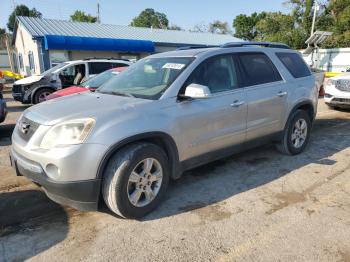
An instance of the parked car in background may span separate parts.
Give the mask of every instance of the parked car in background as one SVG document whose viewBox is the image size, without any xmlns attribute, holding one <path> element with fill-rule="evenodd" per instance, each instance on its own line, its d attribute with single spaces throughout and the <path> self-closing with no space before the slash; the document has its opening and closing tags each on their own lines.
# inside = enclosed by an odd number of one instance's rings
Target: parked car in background
<svg viewBox="0 0 350 262">
<path fill-rule="evenodd" d="M 68 96 L 31 107 L 24 112 L 17 124 L 12 136 L 11 161 L 18 175 L 23 175 L 45 188 L 47 195 L 56 202 L 85 210 L 97 210 L 100 195 L 112 211 L 122 217 L 133 218 L 141 217 L 155 209 L 164 197 L 170 179 L 177 179 L 187 170 L 249 148 L 273 141 L 282 153 L 293 155 L 303 152 L 309 141 L 313 122 L 317 113 L 318 93 L 314 77 L 299 53 L 282 44 L 274 43 L 253 43 L 229 43 L 219 48 L 190 49 L 152 55 L 139 61 L 123 73 L 107 82 L 94 92 L 85 92 L 78 96 Z"/>
<path fill-rule="evenodd" d="M 311 70 L 313 73 L 315 77 L 318 90 L 319 90 L 319 96 L 323 97 L 325 92 L 324 91 L 324 85 L 325 75 L 325 71 L 320 69 L 315 68 L 311 68 Z"/>
<path fill-rule="evenodd" d="M 119 68 L 114 68 L 97 75 L 94 77 L 84 82 L 77 86 L 74 86 L 59 90 L 53 93 L 46 97 L 46 101 L 56 98 L 83 92 L 89 91 L 93 91 L 112 78 L 116 76 L 123 71 L 127 69 L 127 67 L 117 67 Z"/>
<path fill-rule="evenodd" d="M 345 73 L 338 76 L 334 77 L 331 78 L 326 81 L 325 90 L 325 99 L 324 97 L 325 102 L 329 107 L 334 108 L 349 108 L 350 106 L 350 73 Z"/>
<path fill-rule="evenodd" d="M 0 99 L 4 98 L 3 97 L 3 92 L 5 81 L 4 77 L 1 73 L 1 70 L 0 73 Z"/>
<path fill-rule="evenodd" d="M 14 99 L 25 104 L 36 104 L 45 101 L 46 97 L 57 90 L 66 88 L 75 85 L 79 85 L 82 81 L 86 80 L 111 68 L 128 66 L 133 63 L 125 60 L 105 59 L 88 59 L 84 60 L 80 60 L 61 63 L 39 75 L 30 76 L 15 82 L 13 86 L 12 93 Z"/>
<path fill-rule="evenodd" d="M 0 123 L 2 123 L 5 119 L 7 114 L 7 110 L 6 103 L 3 97 L 3 86 L 4 88 L 2 80 L 0 77 Z"/>
</svg>

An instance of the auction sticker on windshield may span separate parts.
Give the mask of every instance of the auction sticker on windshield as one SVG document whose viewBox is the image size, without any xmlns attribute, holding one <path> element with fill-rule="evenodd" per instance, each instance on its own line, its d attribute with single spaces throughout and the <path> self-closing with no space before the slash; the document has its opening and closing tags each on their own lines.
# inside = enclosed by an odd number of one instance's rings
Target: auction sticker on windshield
<svg viewBox="0 0 350 262">
<path fill-rule="evenodd" d="M 163 69 L 173 69 L 180 70 L 184 68 L 185 66 L 185 64 L 173 63 L 166 63 L 163 67 Z"/>
</svg>

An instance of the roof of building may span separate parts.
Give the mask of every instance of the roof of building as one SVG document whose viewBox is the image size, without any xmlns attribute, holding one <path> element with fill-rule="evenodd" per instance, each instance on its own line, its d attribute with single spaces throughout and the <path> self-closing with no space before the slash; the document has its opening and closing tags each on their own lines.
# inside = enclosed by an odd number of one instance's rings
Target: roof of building
<svg viewBox="0 0 350 262">
<path fill-rule="evenodd" d="M 155 43 L 163 43 L 183 45 L 221 45 L 228 42 L 236 42 L 241 40 L 229 35 L 224 35 L 208 33 L 202 33 L 182 31 L 134 27 L 128 26 L 92 23 L 74 22 L 64 20 L 46 19 L 27 17 L 17 17 L 18 21 L 24 26 L 33 37 L 43 37 L 47 35 L 66 36 L 91 37 L 98 38 L 126 39 L 135 40 L 144 40 L 151 41 Z"/>
</svg>

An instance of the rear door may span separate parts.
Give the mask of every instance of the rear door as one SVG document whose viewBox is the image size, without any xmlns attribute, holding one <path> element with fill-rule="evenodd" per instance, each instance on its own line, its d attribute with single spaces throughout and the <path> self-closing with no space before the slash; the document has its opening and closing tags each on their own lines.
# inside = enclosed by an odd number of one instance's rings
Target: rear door
<svg viewBox="0 0 350 262">
<path fill-rule="evenodd" d="M 180 129 L 184 131 L 181 141 L 182 147 L 181 160 L 184 160 L 238 144 L 245 142 L 246 121 L 247 107 L 244 89 L 240 87 L 236 63 L 231 55 L 220 55 L 208 59 L 198 66 L 186 82 L 184 88 L 192 83 L 208 86 L 211 92 L 211 96 L 206 99 L 199 99 L 191 101 L 185 101 L 178 103 L 176 112 Z"/>
<path fill-rule="evenodd" d="M 250 140 L 268 135 L 280 131 L 282 119 L 286 108 L 287 86 L 276 68 L 268 56 L 262 52 L 246 52 L 244 53 L 239 53 L 238 55 L 241 71 L 243 78 L 243 85 L 246 92 L 248 106 L 247 123 L 247 140 Z"/>
</svg>

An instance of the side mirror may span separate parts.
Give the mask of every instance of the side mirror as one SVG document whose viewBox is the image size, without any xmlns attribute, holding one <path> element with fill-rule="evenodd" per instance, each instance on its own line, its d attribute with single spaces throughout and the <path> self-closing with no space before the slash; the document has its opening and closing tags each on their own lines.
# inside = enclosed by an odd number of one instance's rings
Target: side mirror
<svg viewBox="0 0 350 262">
<path fill-rule="evenodd" d="M 185 94 L 183 95 L 187 98 L 198 99 L 205 99 L 210 97 L 211 93 L 208 87 L 203 85 L 195 84 L 190 84 L 190 85 L 186 87 Z"/>
</svg>

